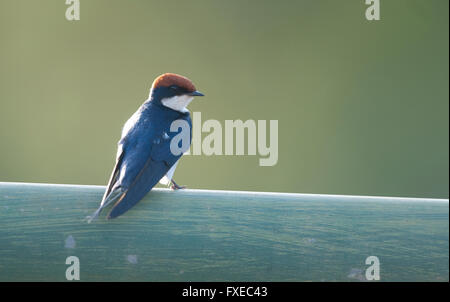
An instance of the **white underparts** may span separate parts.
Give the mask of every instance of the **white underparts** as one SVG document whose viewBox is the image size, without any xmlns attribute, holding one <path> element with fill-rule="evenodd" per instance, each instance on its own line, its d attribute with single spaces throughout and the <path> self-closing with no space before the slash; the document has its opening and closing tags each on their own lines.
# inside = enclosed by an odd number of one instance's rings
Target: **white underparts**
<svg viewBox="0 0 450 302">
<path fill-rule="evenodd" d="M 160 184 L 166 185 L 170 185 L 171 181 L 175 171 L 176 167 L 178 163 L 178 160 L 170 169 L 164 177 L 160 180 Z"/>
<path fill-rule="evenodd" d="M 193 99 L 193 96 L 185 95 L 179 95 L 181 96 L 176 96 L 162 99 L 161 102 L 163 105 L 174 110 L 185 113 L 190 111 L 186 108 Z"/>
</svg>

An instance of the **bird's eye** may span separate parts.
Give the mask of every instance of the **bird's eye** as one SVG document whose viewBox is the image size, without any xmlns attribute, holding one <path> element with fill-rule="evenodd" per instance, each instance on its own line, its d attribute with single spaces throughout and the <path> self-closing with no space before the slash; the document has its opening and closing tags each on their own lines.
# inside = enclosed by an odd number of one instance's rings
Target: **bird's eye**
<svg viewBox="0 0 450 302">
<path fill-rule="evenodd" d="M 177 90 L 179 88 L 175 85 L 171 85 L 173 86 L 168 87 L 173 90 Z"/>
</svg>

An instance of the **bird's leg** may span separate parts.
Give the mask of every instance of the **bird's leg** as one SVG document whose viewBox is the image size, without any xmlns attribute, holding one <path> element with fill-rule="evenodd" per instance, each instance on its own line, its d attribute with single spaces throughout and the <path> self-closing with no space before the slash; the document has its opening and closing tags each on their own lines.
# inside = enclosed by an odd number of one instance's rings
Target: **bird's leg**
<svg viewBox="0 0 450 302">
<path fill-rule="evenodd" d="M 171 183 L 172 183 L 171 188 L 173 190 L 185 189 L 187 187 L 185 186 L 179 186 L 172 178 Z"/>
</svg>

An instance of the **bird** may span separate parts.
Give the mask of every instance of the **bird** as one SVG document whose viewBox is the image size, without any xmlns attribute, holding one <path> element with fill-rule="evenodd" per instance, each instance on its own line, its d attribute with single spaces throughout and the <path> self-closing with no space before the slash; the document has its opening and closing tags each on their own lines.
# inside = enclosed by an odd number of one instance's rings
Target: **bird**
<svg viewBox="0 0 450 302">
<path fill-rule="evenodd" d="M 153 81 L 148 98 L 128 120 L 124 125 L 118 145 L 115 164 L 99 207 L 92 215 L 87 217 L 89 223 L 98 217 L 101 211 L 110 204 L 114 204 L 106 219 L 113 219 L 123 214 L 139 202 L 157 183 L 170 184 L 172 189 L 176 190 L 184 188 L 176 183 L 173 179 L 173 175 L 179 160 L 184 152 L 188 150 L 191 143 L 192 131 L 192 122 L 187 105 L 197 96 L 204 96 L 204 94 L 198 91 L 191 80 L 186 77 L 173 73 L 166 73 L 159 76 Z M 171 141 L 184 129 L 180 128 L 175 132 L 171 127 L 172 123 L 180 120 L 189 126 L 188 142 L 182 142 L 182 152 L 174 152 L 171 148 Z"/>
</svg>

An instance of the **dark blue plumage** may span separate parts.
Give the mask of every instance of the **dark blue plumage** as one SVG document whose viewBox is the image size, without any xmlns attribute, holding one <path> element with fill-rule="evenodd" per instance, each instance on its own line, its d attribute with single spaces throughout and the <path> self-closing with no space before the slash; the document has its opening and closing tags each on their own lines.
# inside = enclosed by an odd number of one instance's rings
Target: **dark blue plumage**
<svg viewBox="0 0 450 302">
<path fill-rule="evenodd" d="M 179 111 L 168 107 L 162 102 L 172 98 L 176 103 L 179 96 L 198 96 L 202 94 L 194 90 L 191 86 L 175 81 L 177 85 L 162 86 L 158 87 L 153 86 L 149 98 L 126 123 L 122 132 L 122 137 L 119 142 L 116 163 L 99 209 L 90 217 L 90 221 L 99 215 L 101 210 L 109 204 L 115 203 L 107 218 L 114 218 L 124 213 L 137 203 L 166 175 L 169 170 L 180 158 L 184 152 L 188 150 L 192 134 L 192 124 L 189 111 Z M 171 150 L 170 146 L 172 139 L 184 130 L 180 128 L 171 133 L 171 124 L 178 120 L 185 121 L 189 127 L 189 142 L 182 142 L 183 148 L 182 153 L 174 154 Z"/>
</svg>

